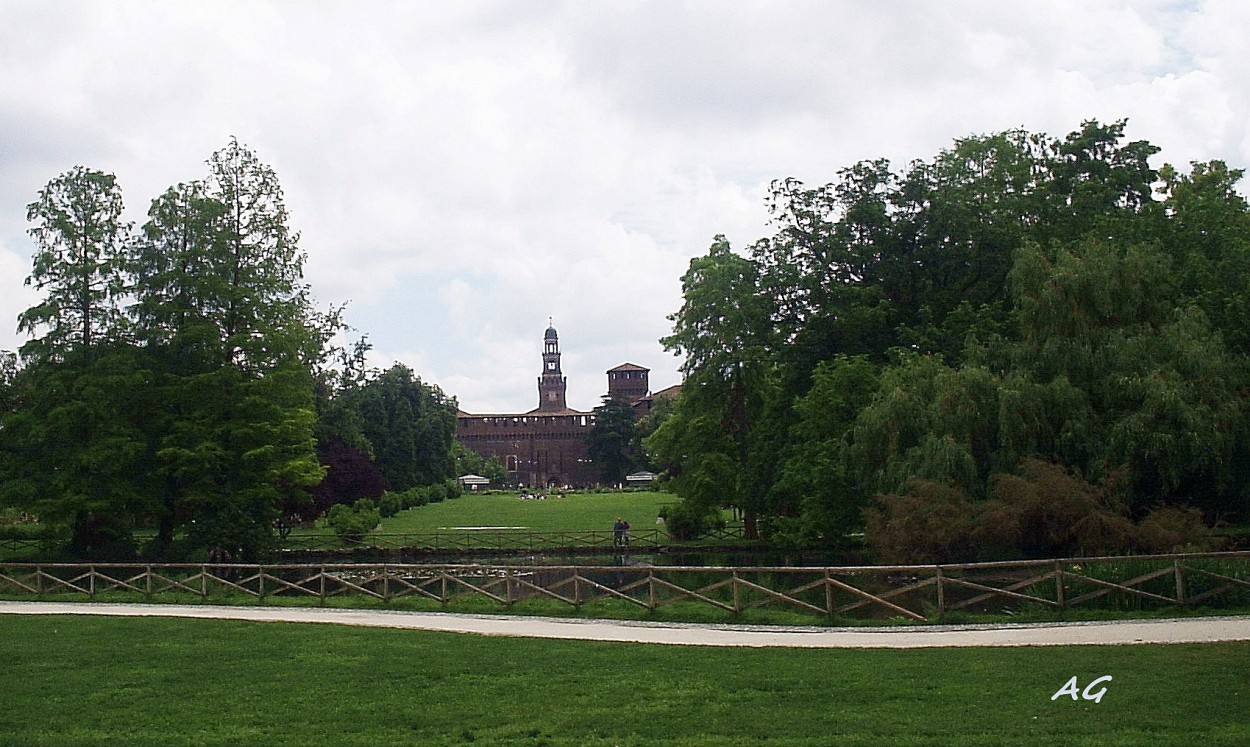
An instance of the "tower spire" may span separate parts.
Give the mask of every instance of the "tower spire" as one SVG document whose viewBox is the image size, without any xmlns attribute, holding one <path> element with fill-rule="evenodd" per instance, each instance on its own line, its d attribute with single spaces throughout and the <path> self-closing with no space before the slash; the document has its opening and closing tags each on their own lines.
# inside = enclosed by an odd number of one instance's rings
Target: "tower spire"
<svg viewBox="0 0 1250 747">
<path fill-rule="evenodd" d="M 538 411 L 567 410 L 566 397 L 566 378 L 562 375 L 560 363 L 561 356 L 558 341 L 558 334 L 549 319 L 549 326 L 544 333 L 543 368 L 538 381 L 539 398 Z"/>
</svg>

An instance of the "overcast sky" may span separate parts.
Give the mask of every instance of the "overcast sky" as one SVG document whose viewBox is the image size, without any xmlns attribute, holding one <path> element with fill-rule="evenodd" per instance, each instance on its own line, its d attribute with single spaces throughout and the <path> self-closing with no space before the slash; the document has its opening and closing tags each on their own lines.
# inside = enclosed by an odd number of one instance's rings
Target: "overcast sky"
<svg viewBox="0 0 1250 747">
<path fill-rule="evenodd" d="M 770 233 L 762 201 L 771 180 L 792 176 L 814 185 L 834 180 L 837 170 L 867 158 L 930 159 L 958 137 L 1019 127 L 1060 137 L 1089 119 L 1129 119 L 1128 135 L 1163 147 L 1156 165 L 1220 158 L 1239 168 L 1250 164 L 1250 2 L 949 1 L 865 2 L 540 2 L 35 2 L 0 0 L 0 348 L 17 348 L 16 316 L 37 300 L 24 285 L 32 250 L 24 210 L 47 181 L 79 164 L 117 174 L 131 220 L 141 224 L 149 202 L 169 185 L 205 177 L 207 157 L 235 135 L 277 171 L 308 262 L 306 276 L 321 306 L 349 301 L 346 321 L 372 341 L 374 365 L 405 364 L 477 413 L 526 411 L 536 406 L 542 335 L 550 317 L 559 331 L 570 406 L 590 410 L 606 390 L 605 370 L 627 361 L 651 368 L 653 391 L 678 382 L 677 359 L 658 344 L 680 302 L 680 275 L 720 232 L 738 248 Z"/>
</svg>

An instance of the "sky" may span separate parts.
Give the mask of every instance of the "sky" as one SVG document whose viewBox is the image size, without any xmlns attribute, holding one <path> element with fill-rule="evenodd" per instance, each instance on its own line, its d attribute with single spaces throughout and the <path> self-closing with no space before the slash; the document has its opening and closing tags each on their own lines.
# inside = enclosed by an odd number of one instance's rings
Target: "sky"
<svg viewBox="0 0 1250 747">
<path fill-rule="evenodd" d="M 1128 120 L 1127 135 L 1162 147 L 1154 165 L 1221 159 L 1238 168 L 1250 164 L 1250 3 L 1081 0 L 660 1 L 248 2 L 79 2 L 0 0 L 0 350 L 20 347 L 16 316 L 39 299 L 25 284 L 33 248 L 25 208 L 47 182 L 78 164 L 116 174 L 130 220 L 141 226 L 150 201 L 170 186 L 207 176 L 206 158 L 236 137 L 276 170 L 307 261 L 304 276 L 321 308 L 345 303 L 352 339 L 367 335 L 374 367 L 403 363 L 474 413 L 520 413 L 536 407 L 543 334 L 550 320 L 559 332 L 570 407 L 589 411 L 606 391 L 606 370 L 626 362 L 650 368 L 653 391 L 678 383 L 680 360 L 660 344 L 682 302 L 680 275 L 722 233 L 738 249 L 772 233 L 764 201 L 771 181 L 791 177 L 819 186 L 859 160 L 887 158 L 900 169 L 913 159 L 930 160 L 958 138 L 1016 128 L 1062 137 L 1086 120 Z"/>
</svg>

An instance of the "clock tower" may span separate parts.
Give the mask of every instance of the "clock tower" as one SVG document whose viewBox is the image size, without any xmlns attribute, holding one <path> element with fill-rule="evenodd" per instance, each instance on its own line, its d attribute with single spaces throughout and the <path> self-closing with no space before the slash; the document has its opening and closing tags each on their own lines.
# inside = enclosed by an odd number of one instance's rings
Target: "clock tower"
<svg viewBox="0 0 1250 747">
<path fill-rule="evenodd" d="M 561 372 L 560 361 L 561 355 L 559 350 L 557 330 L 550 323 L 544 334 L 544 347 L 542 357 L 543 365 L 542 374 L 538 379 L 539 401 L 538 410 L 542 411 L 567 410 L 566 397 L 566 379 Z"/>
</svg>

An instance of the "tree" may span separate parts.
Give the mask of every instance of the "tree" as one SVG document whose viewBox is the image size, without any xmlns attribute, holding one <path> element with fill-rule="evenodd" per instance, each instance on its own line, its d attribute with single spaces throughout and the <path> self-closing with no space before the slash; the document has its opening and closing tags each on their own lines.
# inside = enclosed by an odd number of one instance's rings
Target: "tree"
<svg viewBox="0 0 1250 747">
<path fill-rule="evenodd" d="M 291 507 L 289 514 L 303 518 L 324 514 L 331 506 L 341 503 L 352 503 L 363 498 L 375 500 L 380 498 L 386 490 L 383 475 L 366 452 L 349 444 L 341 438 L 335 437 L 318 444 L 318 454 L 320 462 L 325 468 L 325 476 L 319 484 L 312 488 L 313 504 L 308 506 L 302 502 Z"/>
<path fill-rule="evenodd" d="M 298 234 L 290 231 L 282 190 L 275 171 L 233 137 L 228 145 L 208 158 L 210 171 L 204 191 L 221 209 L 219 241 L 221 253 L 214 261 L 220 292 L 214 298 L 213 306 L 223 339 L 226 362 L 258 368 L 293 351 L 315 356 L 309 330 L 303 326 L 311 314 L 306 288 L 302 282 L 304 255 L 298 248 Z M 300 345 L 293 350 L 274 342 L 279 340 Z"/>
<path fill-rule="evenodd" d="M 93 346 L 91 367 L 51 360 L 34 360 L 24 367 L 14 380 L 15 407 L 0 420 L 0 502 L 19 507 L 39 517 L 47 525 L 66 525 L 70 531 L 69 553 L 75 557 L 121 560 L 133 557 L 136 549 L 133 533 L 140 519 L 152 509 L 146 482 L 150 470 L 143 427 L 149 413 L 146 397 L 149 382 L 133 348 L 117 344 Z"/>
<path fill-rule="evenodd" d="M 636 428 L 634 408 L 627 402 L 605 395 L 600 405 L 594 409 L 594 424 L 587 435 L 587 453 L 603 481 L 612 485 L 622 484 L 626 476 L 637 464 L 632 448 Z"/>
<path fill-rule="evenodd" d="M 424 383 L 402 364 L 396 365 L 370 379 L 357 389 L 346 391 L 342 394 L 344 406 L 356 413 L 364 436 L 372 448 L 375 461 L 385 478 L 389 491 L 402 492 L 414 487 L 429 485 L 455 477 L 452 450 L 457 420 L 455 401 L 444 394 L 438 387 Z"/>
<path fill-rule="evenodd" d="M 325 336 L 310 305 L 302 278 L 303 255 L 292 232 L 275 172 L 235 139 L 210 158 L 208 180 L 177 185 L 153 201 L 141 238 L 133 244 L 128 264 L 136 292 L 131 315 L 138 339 L 143 340 L 157 376 L 154 389 L 161 406 L 150 432 L 156 475 L 160 478 L 162 500 L 154 553 L 167 553 L 176 534 L 184 530 L 193 548 L 222 547 L 255 558 L 271 544 L 273 523 L 299 503 L 311 501 L 305 490 L 322 480 L 314 442 L 315 409 L 312 370 L 322 354 Z"/>
<path fill-rule="evenodd" d="M 766 485 L 772 481 L 760 473 L 775 467 L 775 462 L 761 458 L 759 431 L 768 424 L 761 418 L 773 383 L 767 354 L 774 343 L 771 331 L 772 301 L 758 290 L 759 268 L 752 260 L 734 253 L 723 236 L 717 236 L 706 255 L 693 259 L 683 279 L 683 307 L 669 319 L 674 322 L 673 334 L 660 340 L 665 348 L 686 357 L 681 368 L 686 378 L 675 413 L 653 435 L 647 446 L 667 467 L 675 492 L 705 510 L 722 504 L 742 510 L 749 537 L 755 537 Z"/>
<path fill-rule="evenodd" d="M 813 188 L 791 178 L 775 181 L 769 203 L 775 230 L 740 257 L 721 240 L 683 276 L 684 302 L 665 347 L 686 354 L 686 381 L 676 412 L 646 440 L 685 500 L 753 506 L 767 532 L 807 541 L 837 542 L 878 492 L 901 496 L 917 479 L 980 502 L 990 499 L 996 475 L 1013 473 L 1028 458 L 1038 458 L 1094 482 L 1121 473 L 1132 487 L 1131 515 L 1138 517 L 1159 501 L 1205 508 L 1208 517 L 1250 514 L 1250 441 L 1245 423 L 1250 306 L 1243 279 L 1250 270 L 1250 211 L 1234 187 L 1243 174 L 1218 162 L 1195 164 L 1190 174 L 1148 163 L 1159 150 L 1148 142 L 1125 140 L 1126 122 L 1090 121 L 1060 139 L 1018 130 L 962 138 L 933 158 L 895 171 L 886 160 L 868 160 L 839 171 L 834 182 Z"/>
<path fill-rule="evenodd" d="M 452 455 L 455 467 L 454 471 L 457 477 L 472 474 L 487 478 L 493 485 L 500 486 L 505 484 L 507 480 L 507 473 L 504 466 L 497 457 L 483 457 L 457 441 L 452 443 Z"/>
<path fill-rule="evenodd" d="M 49 328 L 43 337 L 36 337 L 22 347 L 24 357 L 64 361 L 76 350 L 89 358 L 92 347 L 118 336 L 121 316 L 116 300 L 124 292 L 122 261 L 129 224 L 122 221 L 123 205 L 121 191 L 113 175 L 79 166 L 49 182 L 27 209 L 27 219 L 33 224 L 29 231 L 36 244 L 31 274 L 25 282 L 45 294 L 43 301 L 19 315 L 19 330 L 35 336 L 43 327 Z"/>
<path fill-rule="evenodd" d="M 0 431 L 6 473 L 2 490 L 4 500 L 27 508 L 50 522 L 63 522 L 71 527 L 70 551 L 79 556 L 124 557 L 133 554 L 132 530 L 147 506 L 135 476 L 145 474 L 143 439 L 138 426 L 145 414 L 146 376 L 126 342 L 118 300 L 125 290 L 122 264 L 128 225 L 121 220 L 124 202 L 114 176 L 79 166 L 51 180 L 28 207 L 29 233 L 37 245 L 28 282 L 44 294 L 41 302 L 19 315 L 19 329 L 33 336 L 21 349 L 27 365 L 14 377 L 13 390 L 19 394 Z"/>
</svg>

